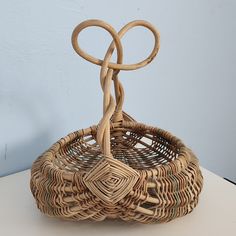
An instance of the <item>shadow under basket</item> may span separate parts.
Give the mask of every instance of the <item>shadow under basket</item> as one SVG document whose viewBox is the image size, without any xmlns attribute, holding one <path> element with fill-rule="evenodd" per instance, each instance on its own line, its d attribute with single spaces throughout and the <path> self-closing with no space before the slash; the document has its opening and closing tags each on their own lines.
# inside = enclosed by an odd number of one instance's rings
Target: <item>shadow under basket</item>
<svg viewBox="0 0 236 236">
<path fill-rule="evenodd" d="M 137 122 L 128 115 L 122 111 L 123 97 L 123 88 L 117 77 L 120 69 L 129 70 L 141 67 L 149 63 L 157 53 L 159 46 L 159 35 L 152 25 L 145 21 L 135 21 L 128 24 L 117 34 L 108 24 L 98 20 L 88 20 L 77 26 L 72 36 L 72 44 L 77 53 L 86 59 L 101 66 L 101 83 L 104 93 L 103 116 L 98 125 L 76 131 L 59 140 L 40 156 L 32 165 L 30 187 L 39 209 L 47 215 L 74 221 L 89 219 L 99 221 L 109 218 L 117 218 L 127 221 L 135 221 L 143 223 L 166 222 L 191 212 L 198 202 L 203 183 L 203 178 L 199 167 L 198 160 L 191 150 L 185 146 L 181 140 L 164 130 Z M 156 40 L 154 49 L 150 56 L 142 63 L 137 63 L 136 66 L 110 63 L 109 58 L 116 46 L 118 59 L 123 57 L 119 39 L 126 31 L 135 26 L 145 26 L 153 32 Z M 78 33 L 83 29 L 93 25 L 105 28 L 112 36 L 114 40 L 111 44 L 103 61 L 91 58 L 80 49 L 76 43 Z M 115 104 L 110 92 L 110 84 L 114 80 L 116 99 Z"/>
</svg>

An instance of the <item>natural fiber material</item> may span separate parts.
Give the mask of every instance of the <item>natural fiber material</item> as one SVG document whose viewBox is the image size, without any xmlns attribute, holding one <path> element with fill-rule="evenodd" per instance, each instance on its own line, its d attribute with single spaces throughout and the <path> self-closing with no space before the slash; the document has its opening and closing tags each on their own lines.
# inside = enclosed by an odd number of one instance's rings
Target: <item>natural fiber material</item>
<svg viewBox="0 0 236 236">
<path fill-rule="evenodd" d="M 124 90 L 118 78 L 119 70 L 132 70 L 140 68 L 151 62 L 159 50 L 159 33 L 151 24 L 145 21 L 133 21 L 122 28 L 118 33 L 108 24 L 99 20 L 88 20 L 78 25 L 72 35 L 72 44 L 76 52 L 88 61 L 101 66 L 100 80 L 104 94 L 103 107 L 103 116 L 98 125 L 74 132 L 61 139 L 45 152 L 34 162 L 31 172 L 31 190 L 36 200 L 38 208 L 44 213 L 48 215 L 77 221 L 78 220 L 90 219 L 98 221 L 108 218 L 118 218 L 128 221 L 132 220 L 144 223 L 159 222 L 166 222 L 191 212 L 198 202 L 198 197 L 202 189 L 203 179 L 196 156 L 184 145 L 182 141 L 168 132 L 158 128 L 148 126 L 137 122 L 122 110 L 124 98 Z M 143 61 L 136 64 L 128 65 L 122 64 L 123 58 L 122 45 L 120 39 L 127 31 L 136 26 L 142 26 L 148 28 L 153 33 L 155 40 L 154 48 L 149 57 Z M 111 35 L 113 40 L 103 60 L 95 58 L 82 51 L 77 42 L 78 35 L 85 27 L 96 26 L 106 29 Z M 117 63 L 109 62 L 115 47 L 117 51 Z M 113 81 L 114 83 L 116 101 L 111 97 L 110 88 Z"/>
</svg>

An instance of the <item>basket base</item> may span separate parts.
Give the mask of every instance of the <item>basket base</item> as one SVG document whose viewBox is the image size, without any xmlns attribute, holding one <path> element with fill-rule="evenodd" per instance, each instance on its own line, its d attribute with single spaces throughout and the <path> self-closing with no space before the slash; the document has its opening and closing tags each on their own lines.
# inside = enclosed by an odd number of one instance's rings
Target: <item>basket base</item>
<svg viewBox="0 0 236 236">
<path fill-rule="evenodd" d="M 118 218 L 127 221 L 137 221 L 143 223 L 166 222 L 191 212 L 198 202 L 198 198 L 202 188 L 203 180 L 196 156 L 177 138 L 166 131 L 134 122 L 125 122 L 120 126 L 111 128 L 111 144 L 112 153 L 115 159 L 107 170 L 107 163 L 102 166 L 103 158 L 95 139 L 98 126 L 93 126 L 89 128 L 74 132 L 61 139 L 35 161 L 31 170 L 31 190 L 36 200 L 38 208 L 44 213 L 48 215 L 74 221 L 89 219 L 99 221 L 109 218 Z M 118 170 L 116 161 L 127 167 L 126 174 L 121 174 Z M 135 179 L 130 186 L 127 176 Z M 98 172 L 93 172 L 98 166 L 102 167 Z"/>
</svg>

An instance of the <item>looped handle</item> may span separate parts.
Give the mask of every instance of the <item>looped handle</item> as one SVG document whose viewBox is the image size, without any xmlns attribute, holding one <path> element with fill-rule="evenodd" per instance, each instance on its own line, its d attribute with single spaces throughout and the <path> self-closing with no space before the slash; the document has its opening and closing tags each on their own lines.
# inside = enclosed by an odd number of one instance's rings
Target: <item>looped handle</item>
<svg viewBox="0 0 236 236">
<path fill-rule="evenodd" d="M 119 39 L 121 39 L 126 32 L 132 28 L 138 26 L 142 26 L 149 29 L 153 34 L 155 39 L 155 42 L 154 47 L 152 51 L 148 57 L 144 60 L 140 62 L 133 64 L 121 64 L 117 58 L 117 63 L 109 62 L 107 67 L 112 69 L 119 70 L 135 70 L 137 69 L 145 66 L 151 62 L 157 54 L 159 50 L 160 46 L 160 35 L 158 31 L 149 22 L 141 20 L 136 20 L 131 22 L 126 25 L 117 33 L 116 32 L 110 25 L 103 21 L 99 20 L 87 20 L 78 25 L 74 30 L 72 36 L 72 43 L 73 47 L 77 54 L 78 54 L 86 60 L 91 62 L 92 63 L 98 65 L 102 65 L 104 61 L 100 59 L 94 57 L 88 54 L 81 49 L 78 44 L 78 36 L 81 31 L 86 28 L 92 26 L 96 26 L 101 27 L 105 29 L 110 33 L 113 38 L 114 42 L 113 41 L 108 50 L 111 50 L 112 47 L 114 51 L 114 46 L 116 46 L 117 51 L 118 53 L 121 48 L 121 43 Z M 115 41 L 115 45 L 114 44 Z"/>
<path fill-rule="evenodd" d="M 110 146 L 110 120 L 113 115 L 113 122 L 122 121 L 123 117 L 122 109 L 124 97 L 124 91 L 122 86 L 118 79 L 118 74 L 120 70 L 134 70 L 143 67 L 151 62 L 157 54 L 159 50 L 160 44 L 160 36 L 158 31 L 148 22 L 141 20 L 132 21 L 126 25 L 117 33 L 112 26 L 103 21 L 99 20 L 91 19 L 83 22 L 77 26 L 74 30 L 72 34 L 72 44 L 74 49 L 80 56 L 94 64 L 101 65 L 100 80 L 102 88 L 104 93 L 103 104 L 103 116 L 99 123 L 99 126 L 97 132 L 97 141 L 105 157 L 112 157 Z M 130 29 L 137 26 L 142 26 L 149 29 L 153 33 L 155 40 L 154 48 L 149 56 L 144 60 L 135 64 L 122 64 L 123 58 L 123 50 L 122 45 L 120 40 L 123 35 Z M 78 36 L 81 31 L 86 28 L 91 26 L 95 26 L 100 27 L 104 29 L 109 32 L 113 39 L 113 40 L 109 47 L 103 60 L 98 59 L 88 54 L 81 49 L 78 44 Z M 114 99 L 111 94 L 110 89 L 112 80 L 114 81 L 115 89 L 116 101 L 117 105 Z M 116 48 L 117 52 L 117 63 L 110 62 L 110 59 L 115 48 Z M 128 118 L 127 114 L 124 115 Z"/>
</svg>

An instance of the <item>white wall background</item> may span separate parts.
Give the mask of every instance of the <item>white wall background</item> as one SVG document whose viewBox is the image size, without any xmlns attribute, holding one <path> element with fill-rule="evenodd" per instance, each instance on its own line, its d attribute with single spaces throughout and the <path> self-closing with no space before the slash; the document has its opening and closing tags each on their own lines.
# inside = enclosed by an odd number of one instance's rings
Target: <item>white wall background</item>
<svg viewBox="0 0 236 236">
<path fill-rule="evenodd" d="M 113 25 L 118 30 L 129 21 L 136 19 L 145 19 L 154 24 L 161 33 L 161 49 L 155 61 L 150 65 L 137 71 L 120 73 L 120 78 L 126 90 L 125 109 L 139 121 L 167 129 L 184 140 L 186 144 L 192 148 L 199 157 L 201 165 L 218 174 L 236 181 L 236 122 L 236 69 L 235 65 L 236 57 L 236 1 L 230 0 L 167 1 L 147 0 L 120 1 L 103 0 L 95 1 L 75 0 L 71 1 L 61 0 L 26 0 L 22 1 L 10 0 L 0 2 L 0 27 L 1 31 L 0 44 L 0 176 L 29 168 L 33 160 L 59 138 L 74 130 L 87 127 L 98 122 L 102 113 L 102 95 L 99 82 L 99 68 L 83 60 L 73 51 L 70 41 L 71 34 L 75 25 L 88 18 L 97 18 L 102 19 Z M 151 33 L 140 28 L 129 32 L 122 41 L 124 45 L 125 62 L 135 62 L 147 56 L 152 48 L 153 40 Z M 110 42 L 110 36 L 100 29 L 90 29 L 81 34 L 81 44 L 88 52 L 101 58 Z"/>
</svg>

